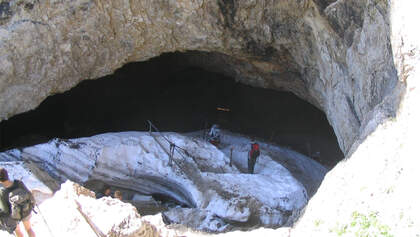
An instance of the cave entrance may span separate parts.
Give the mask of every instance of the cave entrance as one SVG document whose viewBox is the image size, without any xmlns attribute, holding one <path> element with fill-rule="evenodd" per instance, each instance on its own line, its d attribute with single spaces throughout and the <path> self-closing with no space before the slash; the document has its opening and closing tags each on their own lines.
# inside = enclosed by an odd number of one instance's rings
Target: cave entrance
<svg viewBox="0 0 420 237">
<path fill-rule="evenodd" d="M 142 131 L 147 130 L 146 120 L 152 120 L 162 131 L 187 132 L 201 130 L 217 122 L 222 128 L 235 132 L 264 139 L 282 146 L 286 146 L 311 157 L 330 168 L 344 157 L 339 147 L 333 130 L 329 124 L 324 113 L 291 93 L 253 87 L 238 83 L 234 79 L 224 75 L 188 65 L 182 65 L 183 53 L 169 53 L 145 62 L 127 64 L 112 75 L 95 80 L 84 81 L 69 91 L 49 97 L 35 110 L 16 116 L 0 123 L 0 142 L 1 150 L 43 143 L 54 137 L 65 138 L 73 138 L 90 136 L 101 133 L 138 130 Z"/>
</svg>

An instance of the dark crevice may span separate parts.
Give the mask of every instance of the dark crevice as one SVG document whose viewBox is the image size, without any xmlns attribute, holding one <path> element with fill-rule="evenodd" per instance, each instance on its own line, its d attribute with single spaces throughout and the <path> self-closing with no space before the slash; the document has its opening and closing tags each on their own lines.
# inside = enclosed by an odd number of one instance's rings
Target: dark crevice
<svg viewBox="0 0 420 237">
<path fill-rule="evenodd" d="M 160 193 L 154 193 L 151 195 L 153 199 L 162 205 L 166 206 L 168 208 L 173 208 L 178 206 L 184 208 L 193 208 L 183 203 L 178 202 L 177 200 L 168 195 Z"/>
<path fill-rule="evenodd" d="M 224 19 L 224 23 L 226 28 L 228 28 L 232 29 L 232 28 L 234 24 L 234 20 L 236 13 L 236 9 L 235 0 L 218 0 L 217 2 L 220 10 Z"/>
<path fill-rule="evenodd" d="M 321 12 L 331 4 L 337 1 L 338 0 L 314 0 L 315 3 L 318 7 Z"/>
<path fill-rule="evenodd" d="M 13 14 L 11 10 L 9 1 L 1 1 L 0 4 L 0 24 L 12 17 Z"/>
<path fill-rule="evenodd" d="M 353 102 L 348 95 L 347 97 L 346 95 L 346 101 L 353 115 L 357 122 L 359 127 L 361 126 L 361 121 L 357 113 Z"/>
</svg>

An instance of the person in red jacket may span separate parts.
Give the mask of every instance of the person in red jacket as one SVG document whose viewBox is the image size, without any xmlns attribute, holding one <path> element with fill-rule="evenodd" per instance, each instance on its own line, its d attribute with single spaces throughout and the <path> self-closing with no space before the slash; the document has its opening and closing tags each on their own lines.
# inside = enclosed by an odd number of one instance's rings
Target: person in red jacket
<svg viewBox="0 0 420 237">
<path fill-rule="evenodd" d="M 251 175 L 252 174 L 254 173 L 254 169 L 256 162 L 257 159 L 260 154 L 259 144 L 255 142 L 254 141 L 251 145 L 251 149 L 248 155 L 248 171 Z"/>
</svg>

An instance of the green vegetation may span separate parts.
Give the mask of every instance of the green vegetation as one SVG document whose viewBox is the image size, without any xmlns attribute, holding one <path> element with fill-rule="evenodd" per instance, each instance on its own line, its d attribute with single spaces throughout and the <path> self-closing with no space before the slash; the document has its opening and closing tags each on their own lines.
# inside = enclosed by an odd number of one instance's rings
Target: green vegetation
<svg viewBox="0 0 420 237">
<path fill-rule="evenodd" d="M 319 219 L 318 219 L 314 221 L 314 225 L 317 227 L 319 227 L 321 223 L 322 225 L 323 221 Z"/>
<path fill-rule="evenodd" d="M 348 224 L 341 225 L 337 224 L 337 226 L 333 229 L 329 231 L 334 232 L 339 236 L 346 235 L 360 237 L 394 237 L 390 232 L 389 226 L 381 224 L 378 220 L 376 212 L 371 212 L 367 215 L 366 215 L 356 211 L 352 213 L 351 222 Z"/>
</svg>

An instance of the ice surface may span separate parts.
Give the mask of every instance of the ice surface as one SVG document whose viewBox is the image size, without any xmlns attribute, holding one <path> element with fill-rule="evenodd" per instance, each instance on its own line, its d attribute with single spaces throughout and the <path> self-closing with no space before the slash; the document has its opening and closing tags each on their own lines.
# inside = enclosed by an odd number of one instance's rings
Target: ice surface
<svg viewBox="0 0 420 237">
<path fill-rule="evenodd" d="M 143 195 L 166 194 L 189 208 L 175 207 L 163 214 L 168 222 L 183 224 L 193 228 L 208 231 L 222 231 L 231 228 L 231 223 L 242 223 L 246 225 L 261 225 L 269 227 L 277 227 L 290 224 L 308 201 L 308 196 L 304 185 L 311 187 L 310 178 L 320 182 L 326 171 L 321 165 L 295 152 L 259 141 L 261 152 L 255 167 L 255 174 L 244 173 L 247 169 L 247 156 L 250 146 L 250 139 L 223 130 L 219 149 L 193 134 L 183 135 L 175 133 L 151 134 L 144 132 L 128 132 L 103 134 L 91 137 L 67 140 L 54 139 L 47 143 L 26 148 L 14 156 L 37 163 L 52 176 L 63 181 L 68 179 L 80 183 L 92 180 L 100 180 L 111 185 L 133 190 Z M 168 140 L 176 145 L 172 165 L 170 165 L 170 150 Z M 233 166 L 229 166 L 231 147 L 233 147 L 232 154 Z M 294 167 L 291 172 L 281 162 Z"/>
</svg>

